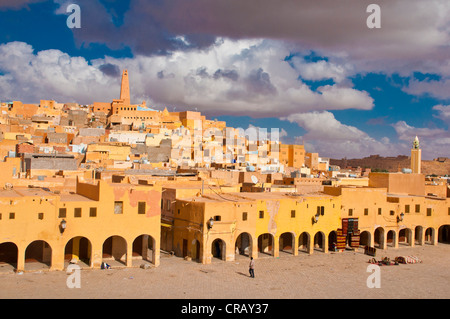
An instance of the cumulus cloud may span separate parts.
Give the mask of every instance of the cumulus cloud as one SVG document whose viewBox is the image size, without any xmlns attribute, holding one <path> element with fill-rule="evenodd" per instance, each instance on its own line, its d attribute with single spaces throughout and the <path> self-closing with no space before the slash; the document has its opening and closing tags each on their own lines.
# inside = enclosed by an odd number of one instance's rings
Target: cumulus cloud
<svg viewBox="0 0 450 319">
<path fill-rule="evenodd" d="M 87 62 L 83 57 L 72 57 L 58 50 L 47 50 L 34 53 L 32 47 L 24 43 L 14 42 L 0 46 L 0 69 L 4 74 L 1 78 L 0 96 L 4 99 L 18 99 L 30 101 L 38 101 L 44 98 L 53 98 L 64 102 L 75 101 L 85 104 L 89 104 L 95 101 L 110 101 L 119 94 L 110 88 L 119 87 L 121 69 L 129 69 L 131 93 L 135 104 L 151 96 L 151 103 L 161 108 L 167 105 L 184 108 L 195 108 L 208 115 L 226 114 L 237 115 L 250 115 L 255 117 L 276 116 L 285 116 L 295 113 L 316 110 L 328 110 L 357 109 L 370 110 L 373 106 L 373 100 L 368 93 L 340 84 L 322 86 L 313 91 L 310 87 L 298 79 L 298 72 L 284 59 L 289 53 L 287 48 L 278 42 L 263 40 L 244 40 L 234 41 L 227 39 L 222 39 L 206 50 L 177 51 L 170 55 L 148 56 L 136 56 L 132 58 L 116 58 L 108 57 Z"/>
<path fill-rule="evenodd" d="M 298 140 L 301 140 L 313 150 L 321 155 L 335 158 L 352 157 L 358 158 L 374 154 L 397 155 L 405 149 L 404 145 L 396 145 L 390 144 L 389 138 L 385 137 L 380 140 L 373 139 L 368 134 L 353 126 L 346 125 L 337 120 L 331 112 L 324 111 L 322 112 L 316 112 L 300 113 L 291 115 L 281 119 L 296 123 L 308 132 Z"/>
<path fill-rule="evenodd" d="M 432 109 L 438 112 L 438 114 L 434 116 L 442 120 L 448 124 L 450 129 L 450 105 L 435 105 Z"/>
<path fill-rule="evenodd" d="M 450 143 L 449 132 L 446 130 L 438 128 L 419 128 L 408 125 L 405 121 L 399 121 L 391 125 L 397 133 L 399 139 L 408 142 L 409 147 L 412 147 L 412 143 L 416 135 L 419 137 L 420 143 L 422 150 L 422 156 L 426 159 L 431 159 L 440 156 L 445 156 L 450 157 Z"/>
</svg>

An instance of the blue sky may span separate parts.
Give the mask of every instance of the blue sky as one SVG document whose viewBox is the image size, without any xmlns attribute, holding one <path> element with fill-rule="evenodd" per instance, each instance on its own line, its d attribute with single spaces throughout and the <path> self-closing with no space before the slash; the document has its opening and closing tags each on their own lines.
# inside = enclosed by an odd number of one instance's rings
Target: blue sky
<svg viewBox="0 0 450 319">
<path fill-rule="evenodd" d="M 3 0 L 0 4 L 0 101 L 19 100 L 29 103 L 38 103 L 40 99 L 55 99 L 60 102 L 76 102 L 84 104 L 118 98 L 120 75 L 123 68 L 129 69 L 133 104 L 144 100 L 152 107 L 161 109 L 167 106 L 169 110 L 197 110 L 212 118 L 226 121 L 229 126 L 246 128 L 250 126 L 280 129 L 282 141 L 289 143 L 304 143 L 307 151 L 314 151 L 325 157 L 354 158 L 378 154 L 382 156 L 408 155 L 415 135 L 419 135 L 425 160 L 450 155 L 450 49 L 450 6 L 447 0 L 433 1 L 424 6 L 423 1 L 405 0 L 380 1 L 382 29 L 368 29 L 365 22 L 369 14 L 364 10 L 371 1 L 342 1 L 339 8 L 330 0 L 296 2 L 260 0 L 236 1 L 177 0 L 157 1 L 131 0 L 125 1 L 103 0 Z M 73 2 L 81 7 L 81 29 L 69 29 L 65 23 L 69 15 L 65 9 Z"/>
</svg>

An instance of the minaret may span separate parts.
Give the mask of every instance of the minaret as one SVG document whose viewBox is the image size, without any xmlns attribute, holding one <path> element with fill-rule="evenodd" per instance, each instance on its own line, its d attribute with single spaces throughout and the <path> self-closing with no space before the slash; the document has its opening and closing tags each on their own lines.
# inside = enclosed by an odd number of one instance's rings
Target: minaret
<svg viewBox="0 0 450 319">
<path fill-rule="evenodd" d="M 414 141 L 413 143 L 413 147 L 411 150 L 411 167 L 412 173 L 419 174 L 421 173 L 421 150 L 419 147 L 419 140 L 417 136 L 416 136 Z"/>
<path fill-rule="evenodd" d="M 120 99 L 123 100 L 123 104 L 126 105 L 130 105 L 130 92 L 128 75 L 128 71 L 126 70 L 123 71 L 121 86 Z"/>
</svg>

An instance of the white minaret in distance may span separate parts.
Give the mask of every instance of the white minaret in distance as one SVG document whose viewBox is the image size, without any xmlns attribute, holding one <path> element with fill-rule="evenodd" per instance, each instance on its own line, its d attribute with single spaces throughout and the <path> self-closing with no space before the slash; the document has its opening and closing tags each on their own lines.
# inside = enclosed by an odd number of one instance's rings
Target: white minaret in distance
<svg viewBox="0 0 450 319">
<path fill-rule="evenodd" d="M 421 173 L 421 150 L 419 147 L 419 140 L 417 136 L 416 136 L 413 143 L 413 147 L 411 150 L 411 167 L 412 173 L 419 174 Z"/>
</svg>

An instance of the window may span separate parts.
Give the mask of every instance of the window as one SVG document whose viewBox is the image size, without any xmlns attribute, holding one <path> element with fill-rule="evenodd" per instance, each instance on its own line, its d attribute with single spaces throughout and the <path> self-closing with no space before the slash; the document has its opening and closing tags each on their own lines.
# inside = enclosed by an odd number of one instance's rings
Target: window
<svg viewBox="0 0 450 319">
<path fill-rule="evenodd" d="M 146 202 L 139 202 L 138 205 L 138 214 L 145 214 L 146 210 Z"/>
<path fill-rule="evenodd" d="M 382 208 L 378 208 L 378 215 L 382 215 Z"/>
<path fill-rule="evenodd" d="M 67 210 L 66 208 L 61 208 L 59 209 L 59 213 L 58 217 L 61 218 L 66 218 L 66 214 Z"/>
<path fill-rule="evenodd" d="M 220 215 L 216 215 L 215 217 L 214 215 L 214 221 L 221 221 L 221 216 Z"/>
<path fill-rule="evenodd" d="M 14 218 L 15 220 L 15 214 L 16 213 L 13 212 L 9 213 L 9 219 L 13 220 Z"/>
<path fill-rule="evenodd" d="M 242 215 L 242 219 L 243 221 L 247 220 L 248 215 L 247 212 L 243 212 Z M 449 211 L 450 213 L 450 208 Z"/>
<path fill-rule="evenodd" d="M 410 205 L 405 205 L 405 213 L 410 213 Z"/>
<path fill-rule="evenodd" d="M 260 219 L 264 218 L 264 211 L 259 211 L 259 217 Z"/>
<path fill-rule="evenodd" d="M 115 201 L 114 204 L 114 214 L 123 214 L 123 202 L 121 201 Z"/>
<path fill-rule="evenodd" d="M 295 210 L 291 210 L 291 218 L 295 218 L 296 212 Z"/>
<path fill-rule="evenodd" d="M 91 207 L 89 212 L 89 216 L 92 217 L 96 217 L 97 215 L 97 207 Z"/>
<path fill-rule="evenodd" d="M 420 205 L 418 204 L 416 205 L 415 206 L 415 211 L 416 213 L 420 213 Z"/>
<path fill-rule="evenodd" d="M 432 214 L 432 208 L 427 208 L 427 216 L 431 216 Z"/>
<path fill-rule="evenodd" d="M 448 207 L 448 215 L 450 215 L 450 207 Z"/>
<path fill-rule="evenodd" d="M 171 202 L 172 201 L 168 200 L 166 202 L 166 210 L 170 210 Z"/>
<path fill-rule="evenodd" d="M 390 212 L 391 217 L 392 216 L 396 213 L 392 210 Z"/>
<path fill-rule="evenodd" d="M 364 215 L 366 215 L 367 216 L 369 212 L 369 210 L 370 209 L 366 208 L 364 210 Z"/>
<path fill-rule="evenodd" d="M 82 216 L 82 209 L 80 208 L 75 208 L 74 211 L 74 217 L 79 218 Z"/>
<path fill-rule="evenodd" d="M 353 209 L 349 209 L 348 212 L 348 216 L 353 216 Z"/>
<path fill-rule="evenodd" d="M 39 220 L 43 220 L 44 218 L 44 213 L 38 213 L 38 218 Z"/>
</svg>

